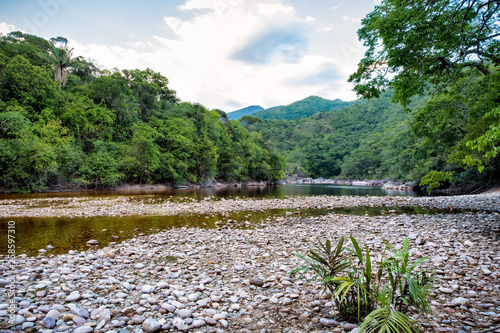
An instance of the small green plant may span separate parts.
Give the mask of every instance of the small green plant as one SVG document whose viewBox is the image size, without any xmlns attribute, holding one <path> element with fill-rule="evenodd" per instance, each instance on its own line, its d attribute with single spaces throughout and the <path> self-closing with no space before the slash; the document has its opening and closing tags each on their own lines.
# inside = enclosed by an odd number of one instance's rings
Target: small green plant
<svg viewBox="0 0 500 333">
<path fill-rule="evenodd" d="M 422 313 L 426 314 L 431 312 L 429 300 L 434 280 L 434 273 L 429 274 L 424 270 L 416 269 L 426 258 L 410 262 L 409 247 L 409 241 L 405 238 L 401 249 L 397 250 L 387 242 L 380 262 L 377 269 L 373 269 L 371 256 L 367 245 L 362 249 L 354 238 L 350 236 L 353 250 L 344 246 L 345 238 L 341 237 L 336 246 L 332 248 L 330 240 L 314 245 L 307 256 L 296 254 L 307 263 L 290 273 L 292 274 L 302 273 L 299 278 L 303 277 L 306 272 L 311 271 L 316 273 L 308 282 L 320 276 L 324 287 L 330 294 L 331 299 L 335 304 L 341 318 L 350 321 L 363 321 L 360 330 L 370 333 L 375 332 L 417 332 L 421 331 L 419 324 L 407 314 L 412 313 Z"/>
</svg>

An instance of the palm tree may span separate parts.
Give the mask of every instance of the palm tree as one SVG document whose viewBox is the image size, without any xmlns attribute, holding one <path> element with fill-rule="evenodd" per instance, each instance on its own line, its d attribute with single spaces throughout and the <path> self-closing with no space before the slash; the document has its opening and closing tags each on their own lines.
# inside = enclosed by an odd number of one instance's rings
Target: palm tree
<svg viewBox="0 0 500 333">
<path fill-rule="evenodd" d="M 51 63 L 53 67 L 54 71 L 54 80 L 60 84 L 60 88 L 66 85 L 67 79 L 67 72 L 68 68 L 77 66 L 76 60 L 72 58 L 73 49 L 68 49 L 67 44 L 67 39 L 63 37 L 59 37 L 50 39 L 50 44 L 52 48 L 52 53 L 50 54 L 40 53 L 39 56 Z M 55 45 L 56 42 L 60 44 L 59 48 Z"/>
</svg>

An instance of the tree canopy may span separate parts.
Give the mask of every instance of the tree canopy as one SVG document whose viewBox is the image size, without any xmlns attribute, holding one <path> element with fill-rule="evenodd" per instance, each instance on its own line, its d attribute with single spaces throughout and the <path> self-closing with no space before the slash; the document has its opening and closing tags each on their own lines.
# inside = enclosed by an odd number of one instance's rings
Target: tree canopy
<svg viewBox="0 0 500 333">
<path fill-rule="evenodd" d="M 440 153 L 436 152 L 424 156 L 431 157 L 437 154 L 442 157 L 441 162 L 434 165 L 437 171 L 447 171 L 455 163 L 459 166 L 477 166 L 480 172 L 488 166 L 496 168 L 500 151 L 500 103 L 498 85 L 500 66 L 500 0 L 385 0 L 361 21 L 363 26 L 357 33 L 368 49 L 355 72 L 348 79 L 355 84 L 355 91 L 361 96 L 367 98 L 379 97 L 382 92 L 390 88 L 394 90 L 393 101 L 408 106 L 415 95 L 433 95 L 425 107 L 416 109 L 414 128 L 417 134 L 423 137 L 433 148 L 432 140 L 444 141 Z M 442 179 L 449 179 L 449 173 Z"/>
<path fill-rule="evenodd" d="M 0 188 L 14 192 L 41 191 L 52 185 L 70 187 L 105 188 L 125 183 L 166 183 L 205 182 L 217 178 L 229 181 L 256 180 L 279 180 L 283 173 L 282 157 L 267 145 L 258 133 L 250 133 L 235 120 L 228 120 L 220 110 L 209 110 L 198 104 L 180 102 L 165 76 L 150 69 L 138 69 L 118 71 L 102 70 L 92 62 L 78 57 L 72 59 L 80 65 L 71 67 L 70 53 L 65 38 L 47 40 L 20 32 L 15 32 L 0 38 Z"/>
</svg>

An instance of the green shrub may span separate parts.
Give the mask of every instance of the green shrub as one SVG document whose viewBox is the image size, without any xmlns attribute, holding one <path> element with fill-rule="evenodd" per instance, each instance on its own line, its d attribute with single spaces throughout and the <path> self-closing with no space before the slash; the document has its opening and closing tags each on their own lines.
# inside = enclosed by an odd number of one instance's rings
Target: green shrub
<svg viewBox="0 0 500 333">
<path fill-rule="evenodd" d="M 341 237 L 336 246 L 332 248 L 331 241 L 327 240 L 324 245 L 320 243 L 313 246 L 307 256 L 296 254 L 307 263 L 295 269 L 291 274 L 301 273 L 300 279 L 309 271 L 316 273 L 308 282 L 320 277 L 324 288 L 328 292 L 338 311 L 341 318 L 350 321 L 364 321 L 359 329 L 369 332 L 416 332 L 421 331 L 420 325 L 412 318 L 408 314 L 413 312 L 426 314 L 431 312 L 429 300 L 434 280 L 434 272 L 429 274 L 424 270 L 416 269 L 426 258 L 425 257 L 410 263 L 409 242 L 405 237 L 401 250 L 397 250 L 387 242 L 381 261 L 376 270 L 372 265 L 372 260 L 367 245 L 362 249 L 354 238 L 350 236 L 353 250 L 344 246 L 345 237 Z"/>
</svg>

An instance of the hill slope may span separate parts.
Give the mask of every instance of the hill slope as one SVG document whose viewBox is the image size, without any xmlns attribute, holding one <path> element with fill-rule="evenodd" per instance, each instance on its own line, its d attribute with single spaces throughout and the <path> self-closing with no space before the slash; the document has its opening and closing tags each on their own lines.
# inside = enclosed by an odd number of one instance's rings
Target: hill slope
<svg viewBox="0 0 500 333">
<path fill-rule="evenodd" d="M 372 100 L 360 100 L 342 109 L 316 114 L 310 117 L 292 120 L 274 119 L 268 119 L 261 123 L 255 123 L 248 126 L 248 130 L 260 132 L 268 144 L 273 145 L 285 156 L 290 175 L 299 171 L 314 177 L 323 177 L 328 178 L 340 175 L 353 178 L 366 176 L 377 177 L 407 178 L 410 169 L 402 167 L 404 160 L 411 161 L 411 157 L 408 152 L 401 148 L 405 146 L 406 141 L 413 139 L 408 122 L 409 114 L 405 113 L 402 107 L 390 102 L 390 94 L 386 93 L 381 98 Z"/>
<path fill-rule="evenodd" d="M 252 115 L 257 112 L 264 110 L 265 109 L 260 106 L 255 105 L 247 107 L 231 112 L 227 113 L 228 119 L 238 120 L 244 116 L 248 115 Z"/>
<path fill-rule="evenodd" d="M 354 102 L 345 102 L 339 99 L 334 100 L 330 100 L 315 96 L 311 96 L 304 99 L 285 106 L 277 107 L 264 110 L 252 114 L 252 116 L 262 119 L 283 119 L 287 120 L 305 118 L 318 113 L 336 110 L 349 105 Z"/>
</svg>

